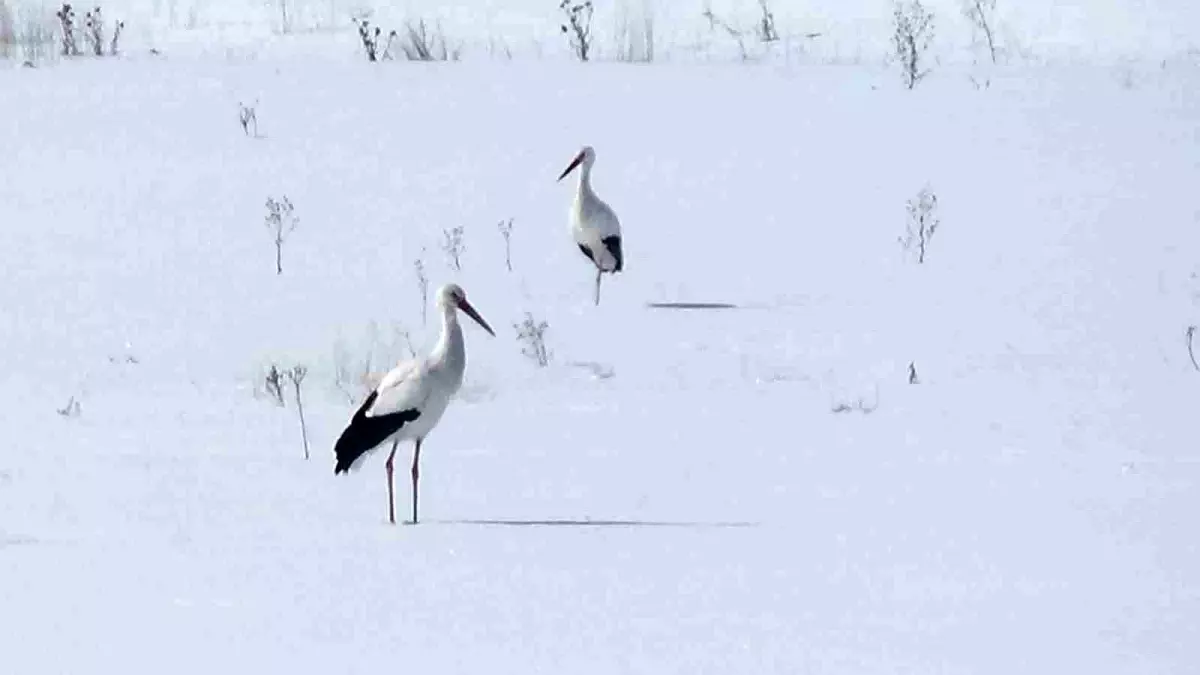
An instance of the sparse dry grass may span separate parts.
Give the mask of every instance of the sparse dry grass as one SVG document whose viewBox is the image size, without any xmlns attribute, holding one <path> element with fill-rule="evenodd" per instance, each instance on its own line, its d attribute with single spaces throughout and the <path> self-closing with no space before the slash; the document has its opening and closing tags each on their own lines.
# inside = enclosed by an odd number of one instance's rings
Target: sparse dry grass
<svg viewBox="0 0 1200 675">
<path fill-rule="evenodd" d="M 413 61 L 458 61 L 461 54 L 461 48 L 449 45 L 444 32 L 439 24 L 430 25 L 423 18 L 416 21 L 407 21 L 399 37 L 399 46 L 406 59 Z"/>
<path fill-rule="evenodd" d="M 12 58 L 17 46 L 17 37 L 16 37 L 14 16 L 7 4 L 2 0 L 0 0 L 0 58 Z"/>
<path fill-rule="evenodd" d="M 640 16 L 632 16 L 627 4 L 622 3 L 617 10 L 614 29 L 616 61 L 631 63 L 649 63 L 655 60 L 655 24 L 654 9 L 648 4 L 642 3 Z"/>
</svg>

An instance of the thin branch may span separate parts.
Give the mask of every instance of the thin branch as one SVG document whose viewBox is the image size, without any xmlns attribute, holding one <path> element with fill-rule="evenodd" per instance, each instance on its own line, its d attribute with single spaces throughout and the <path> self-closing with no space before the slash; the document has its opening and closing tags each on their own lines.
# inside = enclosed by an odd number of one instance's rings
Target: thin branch
<svg viewBox="0 0 1200 675">
<path fill-rule="evenodd" d="M 1186 335 L 1188 352 L 1192 364 L 1197 371 L 1200 372 L 1200 365 L 1197 361 L 1194 349 L 1194 337 L 1198 326 L 1192 325 L 1187 328 Z"/>
</svg>

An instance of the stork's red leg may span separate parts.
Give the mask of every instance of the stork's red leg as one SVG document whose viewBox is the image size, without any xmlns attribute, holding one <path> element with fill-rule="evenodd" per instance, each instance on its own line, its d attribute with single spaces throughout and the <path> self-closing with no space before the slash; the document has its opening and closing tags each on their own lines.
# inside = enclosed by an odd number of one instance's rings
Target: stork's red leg
<svg viewBox="0 0 1200 675">
<path fill-rule="evenodd" d="M 600 302 L 600 291 L 602 270 L 598 267 L 596 275 L 594 298 L 595 305 L 598 306 Z"/>
<path fill-rule="evenodd" d="M 393 461 L 399 441 L 395 441 L 385 465 L 387 477 L 388 507 L 389 520 L 391 524 L 395 524 L 394 505 L 393 472 Z"/>
<path fill-rule="evenodd" d="M 412 521 L 414 525 L 418 522 L 418 491 L 419 469 L 419 461 L 422 439 L 418 438 L 415 442 L 415 447 L 412 468 L 411 467 L 412 487 Z"/>
</svg>

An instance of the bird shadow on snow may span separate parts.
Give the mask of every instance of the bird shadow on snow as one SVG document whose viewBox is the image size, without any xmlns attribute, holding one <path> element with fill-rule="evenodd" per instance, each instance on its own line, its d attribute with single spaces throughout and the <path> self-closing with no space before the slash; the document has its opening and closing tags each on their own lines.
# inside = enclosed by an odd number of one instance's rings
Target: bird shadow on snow
<svg viewBox="0 0 1200 675">
<path fill-rule="evenodd" d="M 584 519 L 445 519 L 425 522 L 448 525 L 506 526 L 549 527 L 672 527 L 698 529 L 756 527 L 761 523 L 742 521 L 714 521 L 710 522 L 688 521 L 663 521 L 611 519 L 604 520 Z"/>
</svg>

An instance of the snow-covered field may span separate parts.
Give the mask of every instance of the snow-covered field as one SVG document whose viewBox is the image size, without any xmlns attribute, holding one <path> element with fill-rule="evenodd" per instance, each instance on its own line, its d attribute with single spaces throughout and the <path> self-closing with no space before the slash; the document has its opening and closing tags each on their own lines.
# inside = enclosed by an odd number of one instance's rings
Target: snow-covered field
<svg viewBox="0 0 1200 675">
<path fill-rule="evenodd" d="M 971 85 L 972 66 L 944 66 L 911 93 L 885 67 L 781 63 L 575 64 L 561 58 L 366 64 L 349 34 L 271 37 L 260 51 L 197 49 L 0 69 L 0 434 L 0 662 L 13 673 L 409 672 L 454 673 L 1190 674 L 1200 667 L 1200 553 L 1193 524 L 1200 505 L 1200 375 L 1189 360 L 1185 329 L 1200 322 L 1200 72 L 1193 63 L 999 67 L 985 90 Z M 424 325 L 416 260 L 432 286 L 458 281 L 499 337 L 467 324 L 467 382 L 422 453 L 422 523 L 387 525 L 382 455 L 349 476 L 333 476 L 332 444 L 365 390 L 356 379 L 365 367 L 378 372 L 436 339 L 435 312 Z M 591 272 L 565 230 L 573 183 L 554 180 L 583 143 L 597 148 L 596 189 L 623 218 L 627 267 L 591 305 Z M 302 393 L 313 457 L 305 461 L 293 398 L 280 408 L 261 391 L 268 364 L 308 366 Z M 921 265 L 902 250 L 907 202 L 926 186 L 937 195 L 940 224 Z M 264 202 L 287 195 L 298 218 L 277 273 Z M 515 326 L 527 317 L 546 322 L 547 368 L 524 356 Z M 261 138 L 246 138 L 237 122 L 238 102 L 256 105 Z M 444 230 L 463 226 L 462 271 L 443 253 Z M 662 302 L 730 302 L 731 309 L 658 309 Z M 512 218 L 512 272 L 497 223 Z M 408 471 L 397 471 L 398 506 L 407 515 Z"/>
</svg>

